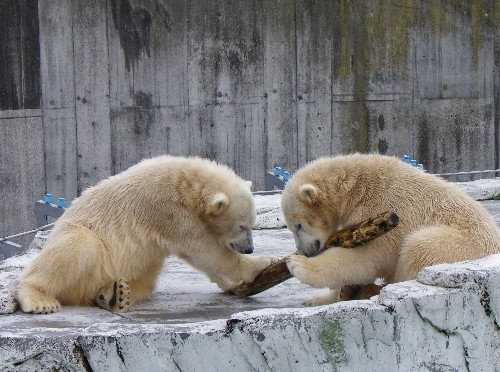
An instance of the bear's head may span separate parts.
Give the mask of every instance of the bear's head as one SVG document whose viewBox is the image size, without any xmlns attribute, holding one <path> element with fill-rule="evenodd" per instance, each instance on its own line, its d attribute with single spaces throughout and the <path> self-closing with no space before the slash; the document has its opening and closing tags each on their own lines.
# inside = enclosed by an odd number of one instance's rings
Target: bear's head
<svg viewBox="0 0 500 372">
<path fill-rule="evenodd" d="M 303 255 L 310 257 L 316 255 L 323 246 L 325 242 L 337 227 L 337 219 L 332 209 L 325 200 L 323 191 L 317 186 L 310 183 L 296 185 L 288 184 L 283 193 L 281 201 L 284 216 L 288 228 L 293 234 L 298 252 Z"/>
<path fill-rule="evenodd" d="M 215 233 L 218 237 L 221 243 L 239 253 L 249 254 L 253 252 L 252 228 L 255 222 L 256 215 L 253 196 L 251 192 L 251 182 L 241 180 L 241 182 L 234 183 L 223 191 L 209 191 L 204 195 L 205 203 L 205 218 L 211 232 Z"/>
</svg>

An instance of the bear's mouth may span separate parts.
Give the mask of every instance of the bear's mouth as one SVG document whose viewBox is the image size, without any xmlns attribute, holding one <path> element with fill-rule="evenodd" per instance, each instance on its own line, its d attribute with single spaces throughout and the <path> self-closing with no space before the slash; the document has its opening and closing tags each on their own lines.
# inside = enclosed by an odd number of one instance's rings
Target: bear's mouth
<svg viewBox="0 0 500 372">
<path fill-rule="evenodd" d="M 253 246 L 247 247 L 249 246 L 245 246 L 238 244 L 234 243 L 230 243 L 231 248 L 235 251 L 244 254 L 252 254 L 254 249 Z"/>
</svg>

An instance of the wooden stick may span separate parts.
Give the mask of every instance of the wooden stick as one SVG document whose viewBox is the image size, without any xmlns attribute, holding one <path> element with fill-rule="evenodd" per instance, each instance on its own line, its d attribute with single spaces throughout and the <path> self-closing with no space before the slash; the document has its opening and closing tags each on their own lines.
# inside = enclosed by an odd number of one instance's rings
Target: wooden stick
<svg viewBox="0 0 500 372">
<path fill-rule="evenodd" d="M 318 254 L 332 247 L 353 248 L 362 245 L 391 230 L 399 224 L 399 218 L 395 212 L 384 212 L 374 217 L 370 218 L 355 225 L 335 232 L 325 243 L 323 249 L 318 252 Z M 251 296 L 260 293 L 285 281 L 292 277 L 286 264 L 289 255 L 274 263 L 262 271 L 255 279 L 252 283 L 243 283 L 227 293 L 229 293 L 241 296 Z"/>
</svg>

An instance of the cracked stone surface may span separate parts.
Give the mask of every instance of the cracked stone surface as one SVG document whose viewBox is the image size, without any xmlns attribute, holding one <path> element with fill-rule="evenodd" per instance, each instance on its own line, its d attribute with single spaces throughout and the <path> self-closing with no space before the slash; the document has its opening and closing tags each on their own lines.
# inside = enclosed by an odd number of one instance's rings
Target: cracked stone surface
<svg viewBox="0 0 500 372">
<path fill-rule="evenodd" d="M 135 306 L 128 313 L 117 314 L 97 308 L 64 307 L 60 313 L 41 315 L 25 314 L 19 311 L 12 292 L 18 273 L 39 251 L 45 238 L 43 233 L 39 233 L 26 254 L 0 262 L 0 317 L 0 369 L 7 371 L 36 371 L 47 370 L 70 371 L 229 371 L 339 371 L 500 371 L 500 336 L 498 322 L 500 311 L 500 255 L 494 255 L 480 260 L 430 267 L 423 270 L 416 280 L 386 286 L 379 295 L 370 300 L 345 302 L 326 306 L 303 308 L 300 302 L 318 291 L 301 284 L 293 278 L 252 298 L 240 298 L 224 294 L 202 274 L 177 259 L 169 259 L 151 301 Z M 295 251 L 292 235 L 285 229 L 277 196 L 256 196 L 258 216 L 254 234 L 255 254 L 274 254 L 281 257 Z M 485 205 L 500 225 L 500 202 L 483 201 Z"/>
</svg>

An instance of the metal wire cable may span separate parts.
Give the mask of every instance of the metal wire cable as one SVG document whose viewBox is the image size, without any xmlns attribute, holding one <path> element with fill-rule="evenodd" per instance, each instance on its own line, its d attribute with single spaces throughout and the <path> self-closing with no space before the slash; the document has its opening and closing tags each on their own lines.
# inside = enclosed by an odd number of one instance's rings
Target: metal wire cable
<svg viewBox="0 0 500 372">
<path fill-rule="evenodd" d="M 448 173 L 435 174 L 433 175 L 440 176 L 444 176 L 463 175 L 473 174 L 490 173 L 500 173 L 500 169 L 494 169 L 496 170 L 491 170 L 473 171 L 464 172 Z"/>
<path fill-rule="evenodd" d="M 49 227 L 51 227 L 56 223 L 54 222 L 29 231 L 24 232 L 9 236 L 1 238 L 0 237 L 0 242 L 23 236 L 26 235 L 39 232 Z"/>
</svg>

